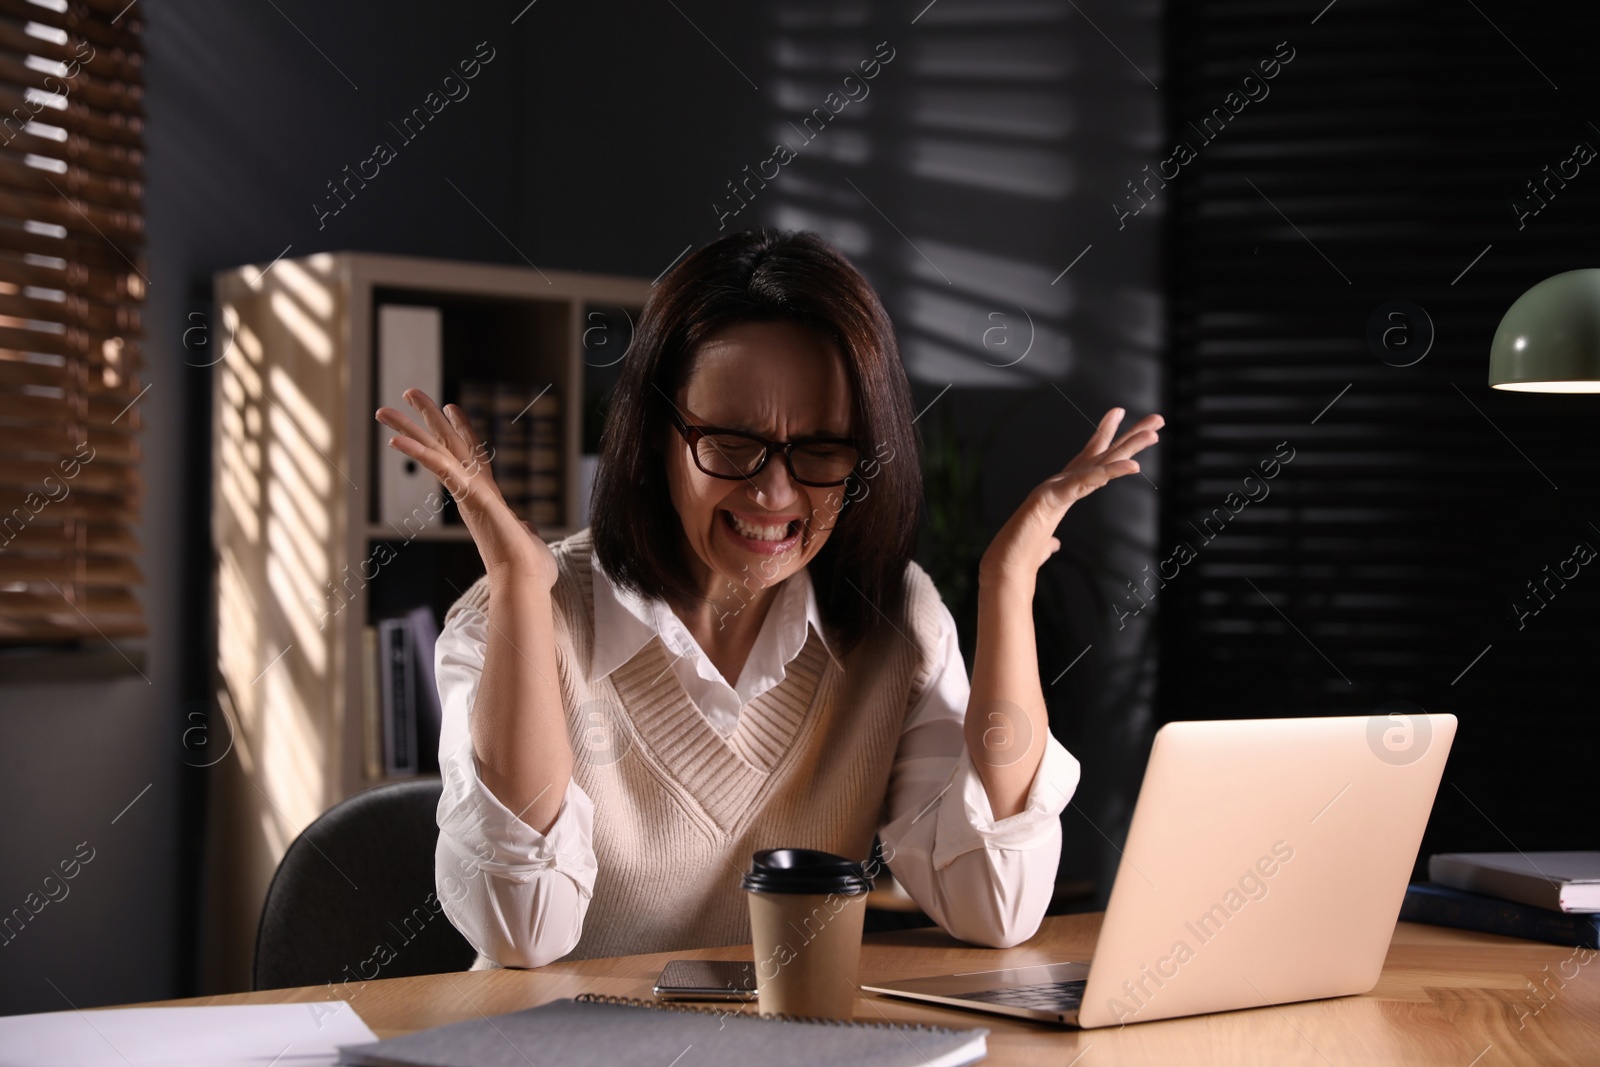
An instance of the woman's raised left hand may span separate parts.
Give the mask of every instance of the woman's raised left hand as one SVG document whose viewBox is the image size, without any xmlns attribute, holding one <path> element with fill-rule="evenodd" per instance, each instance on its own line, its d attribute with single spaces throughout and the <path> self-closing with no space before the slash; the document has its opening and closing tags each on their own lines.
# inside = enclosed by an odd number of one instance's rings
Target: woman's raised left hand
<svg viewBox="0 0 1600 1067">
<path fill-rule="evenodd" d="M 1075 503 L 1115 478 L 1138 472 L 1141 466 L 1131 457 L 1159 440 L 1157 431 L 1165 424 L 1161 414 L 1149 414 L 1120 436 L 1114 437 L 1126 411 L 1114 407 L 1104 416 L 1082 451 L 1057 473 L 1036 486 L 994 538 L 979 564 L 980 581 L 1033 581 L 1039 568 L 1061 545 L 1054 533 L 1067 511 Z"/>
</svg>

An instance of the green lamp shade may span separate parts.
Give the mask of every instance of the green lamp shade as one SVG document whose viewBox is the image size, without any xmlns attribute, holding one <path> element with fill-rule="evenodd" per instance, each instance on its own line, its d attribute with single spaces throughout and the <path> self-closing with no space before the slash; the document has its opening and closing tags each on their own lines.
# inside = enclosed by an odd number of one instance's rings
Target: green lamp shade
<svg viewBox="0 0 1600 1067">
<path fill-rule="evenodd" d="M 1600 268 L 1568 271 L 1539 282 L 1517 299 L 1502 318 L 1491 343 L 1489 383 L 1494 388 L 1516 391 L 1578 393 L 1600 392 Z"/>
</svg>

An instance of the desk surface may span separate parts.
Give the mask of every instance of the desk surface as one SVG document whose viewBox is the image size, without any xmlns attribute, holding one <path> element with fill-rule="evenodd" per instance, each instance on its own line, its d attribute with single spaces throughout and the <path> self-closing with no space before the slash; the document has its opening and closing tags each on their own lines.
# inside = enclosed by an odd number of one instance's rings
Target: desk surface
<svg viewBox="0 0 1600 1067">
<path fill-rule="evenodd" d="M 1499 1067 L 1503 1065 L 1600 1064 L 1600 953 L 1401 922 L 1398 926 L 1378 986 L 1363 995 L 1080 1032 L 872 996 L 858 998 L 855 1018 L 989 1027 L 987 1064 L 1071 1065 L 1178 1064 L 1448 1065 L 1452 1067 Z M 749 948 L 731 947 L 558 963 L 534 970 L 498 970 L 388 979 L 161 1002 L 167 1005 L 273 1003 L 344 998 L 380 1037 L 533 1006 L 549 1000 L 591 992 L 651 999 L 651 984 L 665 962 L 671 958 L 749 959 Z M 1034 939 L 1008 950 L 981 949 L 954 940 L 934 929 L 870 935 L 863 947 L 859 980 L 869 982 L 994 967 L 1090 958 L 1102 917 L 1099 913 L 1046 918 Z"/>
</svg>

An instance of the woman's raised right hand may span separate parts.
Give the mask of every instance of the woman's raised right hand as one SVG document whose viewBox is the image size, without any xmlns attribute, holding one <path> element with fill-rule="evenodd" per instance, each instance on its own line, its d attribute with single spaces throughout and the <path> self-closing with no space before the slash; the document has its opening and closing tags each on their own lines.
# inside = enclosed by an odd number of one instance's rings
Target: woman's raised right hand
<svg viewBox="0 0 1600 1067">
<path fill-rule="evenodd" d="M 535 578 L 546 590 L 554 585 L 557 575 L 556 558 L 534 527 L 517 516 L 492 478 L 489 452 L 474 434 L 462 410 L 453 403 L 442 409 L 420 389 L 410 388 L 401 395 L 421 416 L 425 425 L 421 428 L 402 412 L 386 406 L 378 408 L 375 419 L 399 434 L 386 443 L 435 475 L 454 498 L 491 579 L 516 576 Z"/>
</svg>

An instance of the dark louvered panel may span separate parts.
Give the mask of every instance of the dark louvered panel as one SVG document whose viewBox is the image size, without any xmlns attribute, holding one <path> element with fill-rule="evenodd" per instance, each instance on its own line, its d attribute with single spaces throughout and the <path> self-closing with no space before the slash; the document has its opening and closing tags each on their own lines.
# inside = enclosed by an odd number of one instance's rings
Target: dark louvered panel
<svg viewBox="0 0 1600 1067">
<path fill-rule="evenodd" d="M 1559 271 L 1600 266 L 1600 161 L 1569 163 L 1580 141 L 1600 151 L 1600 108 L 1591 50 L 1600 12 L 1575 5 L 1255 2 L 1174 4 L 1169 7 L 1169 132 L 1195 154 L 1153 197 L 1170 211 L 1171 355 L 1160 558 L 1187 544 L 1194 554 L 1144 597 L 1161 612 L 1163 644 L 1161 699 L 1165 719 L 1270 714 L 1365 714 L 1396 698 L 1461 716 L 1462 731 L 1430 840 L 1507 849 L 1489 816 L 1521 847 L 1581 847 L 1561 812 L 1582 810 L 1578 775 L 1549 776 L 1555 752 L 1594 753 L 1600 565 L 1549 582 L 1580 541 L 1600 549 L 1600 397 L 1500 393 L 1486 387 L 1489 343 L 1501 315 L 1526 288 Z M 1286 40 L 1295 55 L 1235 116 L 1224 100 Z M 1377 345 L 1368 338 L 1373 313 L 1397 300 L 1423 308 L 1432 324 L 1432 344 L 1420 361 L 1424 331 L 1415 316 L 1380 320 Z M 1246 504 L 1245 479 L 1286 442 L 1294 457 Z M 1217 107 L 1225 110 L 1205 140 L 1195 127 Z"/>
</svg>

